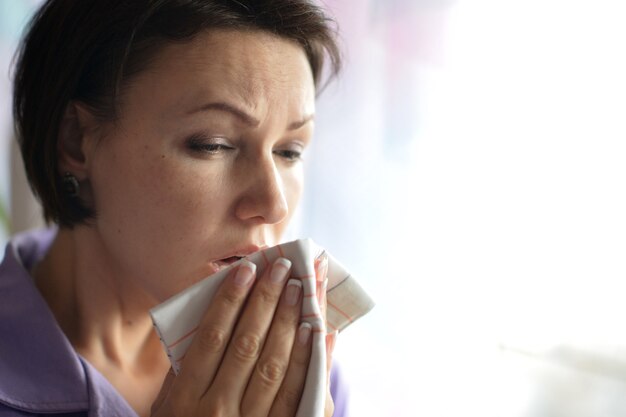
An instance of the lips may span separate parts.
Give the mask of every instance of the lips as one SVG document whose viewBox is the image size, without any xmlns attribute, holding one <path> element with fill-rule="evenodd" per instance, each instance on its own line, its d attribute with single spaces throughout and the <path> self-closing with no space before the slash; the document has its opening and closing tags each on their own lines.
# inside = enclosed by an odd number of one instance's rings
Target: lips
<svg viewBox="0 0 626 417">
<path fill-rule="evenodd" d="M 234 263 L 243 258 L 244 257 L 238 256 L 233 256 L 218 260 L 211 262 L 214 264 L 220 269 L 229 266 Z"/>
<path fill-rule="evenodd" d="M 229 266 L 243 258 L 264 248 L 268 246 L 264 245 L 258 245 L 250 244 L 252 245 L 247 245 L 238 249 L 231 250 L 226 253 L 221 257 L 214 260 L 210 262 L 214 268 L 216 272 Z"/>
</svg>

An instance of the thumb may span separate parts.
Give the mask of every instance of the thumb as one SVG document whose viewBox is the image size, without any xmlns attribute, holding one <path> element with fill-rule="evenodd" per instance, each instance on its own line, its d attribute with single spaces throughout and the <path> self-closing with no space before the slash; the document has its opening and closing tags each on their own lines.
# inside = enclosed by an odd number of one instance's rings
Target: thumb
<svg viewBox="0 0 626 417">
<path fill-rule="evenodd" d="M 152 405 L 151 414 L 153 414 L 159 410 L 167 397 L 170 391 L 170 389 L 174 381 L 176 376 L 171 366 L 165 378 L 158 395 L 156 399 Z"/>
<path fill-rule="evenodd" d="M 337 337 L 338 333 L 336 329 L 335 331 L 326 335 L 326 359 L 327 359 L 326 363 L 327 369 L 326 368 L 327 374 L 327 386 L 330 386 L 330 376 L 332 365 L 332 356 L 336 342 Z"/>
</svg>

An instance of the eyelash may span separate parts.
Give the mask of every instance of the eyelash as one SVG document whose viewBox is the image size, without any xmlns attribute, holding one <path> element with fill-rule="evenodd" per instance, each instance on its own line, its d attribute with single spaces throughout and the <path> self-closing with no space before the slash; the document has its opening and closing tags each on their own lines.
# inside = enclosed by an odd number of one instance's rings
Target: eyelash
<svg viewBox="0 0 626 417">
<path fill-rule="evenodd" d="M 210 140 L 214 140 L 201 135 L 194 135 L 187 140 L 187 145 L 189 149 L 195 152 L 208 154 L 211 155 L 216 155 L 221 152 L 234 150 L 235 148 L 226 144 L 222 143 L 210 142 Z"/>
<path fill-rule="evenodd" d="M 286 149 L 287 150 L 280 150 L 274 151 L 274 153 L 280 156 L 288 161 L 294 163 L 302 160 L 302 152 L 299 151 Z"/>
<path fill-rule="evenodd" d="M 194 152 L 212 155 L 217 155 L 221 153 L 235 150 L 236 148 L 227 144 L 223 143 L 210 142 L 214 138 L 208 138 L 203 135 L 193 135 L 187 141 L 187 147 Z M 292 149 L 285 149 L 281 150 L 275 150 L 273 153 L 284 159 L 290 163 L 295 163 L 300 161 L 303 159 L 301 151 Z"/>
</svg>

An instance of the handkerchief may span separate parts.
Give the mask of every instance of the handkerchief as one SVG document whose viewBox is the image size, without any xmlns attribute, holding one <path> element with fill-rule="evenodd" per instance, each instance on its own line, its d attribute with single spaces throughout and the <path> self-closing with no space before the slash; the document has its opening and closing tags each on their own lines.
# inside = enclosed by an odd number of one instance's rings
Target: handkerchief
<svg viewBox="0 0 626 417">
<path fill-rule="evenodd" d="M 312 352 L 304 389 L 297 415 L 297 417 L 323 417 L 326 388 L 326 359 L 325 338 L 326 332 L 341 331 L 373 308 L 374 302 L 353 277 L 339 262 L 326 252 L 328 259 L 327 313 L 326 322 L 321 319 L 320 308 L 316 294 L 315 259 L 325 251 L 310 239 L 300 239 L 262 250 L 244 258 L 257 265 L 257 277 L 280 256 L 292 261 L 291 278 L 301 279 L 303 289 L 302 320 L 312 324 Z M 233 267 L 237 267 L 241 260 L 190 287 L 154 308 L 150 312 L 154 325 L 175 372 L 179 372 L 181 363 L 213 295 L 222 281 Z"/>
</svg>

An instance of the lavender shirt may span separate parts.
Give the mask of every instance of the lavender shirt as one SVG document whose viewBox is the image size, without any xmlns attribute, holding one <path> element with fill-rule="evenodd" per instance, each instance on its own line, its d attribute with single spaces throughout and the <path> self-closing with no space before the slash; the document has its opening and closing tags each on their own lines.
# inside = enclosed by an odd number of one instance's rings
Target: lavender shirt
<svg viewBox="0 0 626 417">
<path fill-rule="evenodd" d="M 137 417 L 135 413 L 123 398 L 97 370 L 76 353 L 57 323 L 47 304 L 38 291 L 28 271 L 45 255 L 56 234 L 55 228 L 26 233 L 14 237 L 7 246 L 4 258 L 0 265 L 0 417 L 32 416 L 39 414 L 49 414 L 97 417 Z M 335 405 L 335 417 L 347 417 L 346 388 L 340 381 L 338 369 L 334 368 L 331 377 L 331 390 Z"/>
</svg>

